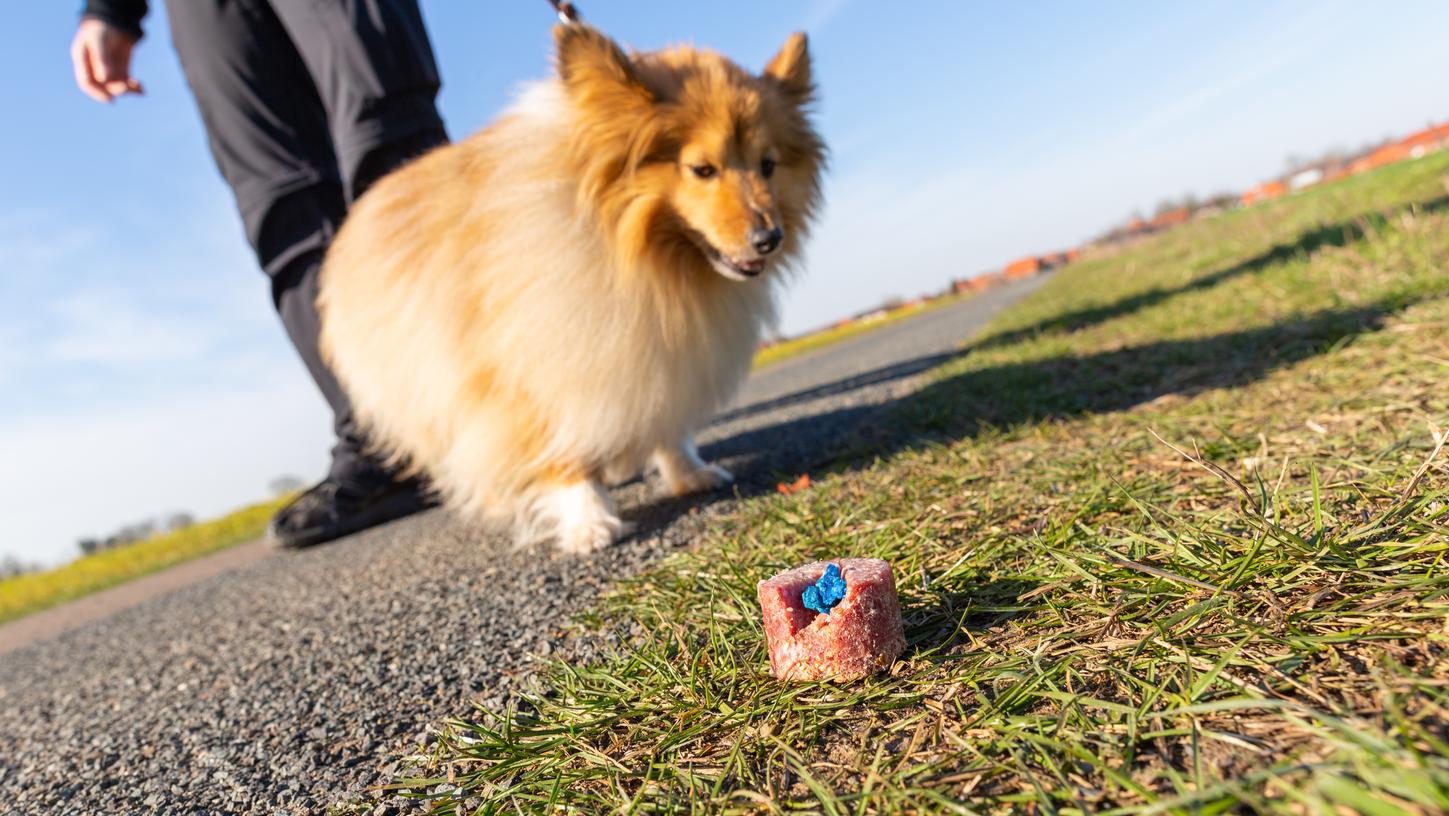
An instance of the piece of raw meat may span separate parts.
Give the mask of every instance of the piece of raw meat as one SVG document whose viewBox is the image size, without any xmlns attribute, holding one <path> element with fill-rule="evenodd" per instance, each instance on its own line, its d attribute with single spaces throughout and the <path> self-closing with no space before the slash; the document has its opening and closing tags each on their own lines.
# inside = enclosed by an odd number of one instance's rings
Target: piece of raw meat
<svg viewBox="0 0 1449 816">
<path fill-rule="evenodd" d="M 762 609 L 772 674 L 781 680 L 856 680 L 889 667 L 904 649 L 905 642 L 899 602 L 890 565 L 881 559 L 845 558 L 805 564 L 758 583 L 757 592 Z M 819 613 L 806 607 L 802 598 L 806 589 L 821 579 L 830 564 L 837 565 L 846 583 L 845 596 L 826 613 Z"/>
</svg>

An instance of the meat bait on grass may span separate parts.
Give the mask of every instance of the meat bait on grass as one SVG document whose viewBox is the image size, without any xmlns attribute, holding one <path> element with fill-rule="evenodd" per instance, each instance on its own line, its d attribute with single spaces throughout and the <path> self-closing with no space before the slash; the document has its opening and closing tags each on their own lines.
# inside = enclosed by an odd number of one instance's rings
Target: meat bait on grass
<svg viewBox="0 0 1449 816">
<path fill-rule="evenodd" d="M 888 668 L 904 650 L 905 642 L 900 607 L 891 566 L 881 559 L 847 558 L 808 564 L 783 572 L 758 584 L 757 593 L 762 610 L 772 674 L 782 680 L 856 680 Z"/>
</svg>

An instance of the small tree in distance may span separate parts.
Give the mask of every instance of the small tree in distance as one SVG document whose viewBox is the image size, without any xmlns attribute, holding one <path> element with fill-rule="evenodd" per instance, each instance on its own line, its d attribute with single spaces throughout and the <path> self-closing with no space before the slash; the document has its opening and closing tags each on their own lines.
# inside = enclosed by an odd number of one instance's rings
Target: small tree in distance
<svg viewBox="0 0 1449 816">
<path fill-rule="evenodd" d="M 193 515 L 187 512 L 182 511 L 171 514 L 166 520 L 165 527 L 167 531 L 176 531 L 190 527 L 195 524 L 195 519 Z"/>
<path fill-rule="evenodd" d="M 285 475 L 274 478 L 269 484 L 269 488 L 274 495 L 280 496 L 295 492 L 301 489 L 305 483 L 298 477 L 291 475 Z"/>
<path fill-rule="evenodd" d="M 39 567 L 33 564 L 26 563 L 21 561 L 13 555 L 7 555 L 2 559 L 0 559 L 0 578 L 6 578 L 19 576 L 38 571 Z"/>
</svg>

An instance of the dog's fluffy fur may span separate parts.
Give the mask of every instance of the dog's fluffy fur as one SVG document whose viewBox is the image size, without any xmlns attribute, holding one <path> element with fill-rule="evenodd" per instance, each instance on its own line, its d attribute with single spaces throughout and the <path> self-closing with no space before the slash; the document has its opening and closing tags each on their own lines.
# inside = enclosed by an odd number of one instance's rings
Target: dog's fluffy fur
<svg viewBox="0 0 1449 816">
<path fill-rule="evenodd" d="M 729 398 L 747 374 L 763 326 L 773 317 L 773 282 L 795 261 L 818 198 L 825 151 L 807 116 L 814 89 L 805 37 L 796 33 L 758 77 L 712 52 L 683 47 L 631 56 L 589 26 L 556 28 L 558 77 L 529 87 L 501 121 L 460 143 L 438 149 L 380 181 L 356 204 L 325 259 L 319 300 L 323 348 L 372 440 L 400 464 L 428 475 L 450 505 L 472 515 L 504 514 L 521 523 L 524 538 L 554 536 L 565 551 L 587 552 L 617 539 L 623 527 L 602 485 L 637 474 L 651 459 L 674 494 L 719 487 L 731 476 L 700 461 L 690 434 Z M 781 246 L 766 256 L 755 247 L 762 230 L 782 229 Z"/>
</svg>

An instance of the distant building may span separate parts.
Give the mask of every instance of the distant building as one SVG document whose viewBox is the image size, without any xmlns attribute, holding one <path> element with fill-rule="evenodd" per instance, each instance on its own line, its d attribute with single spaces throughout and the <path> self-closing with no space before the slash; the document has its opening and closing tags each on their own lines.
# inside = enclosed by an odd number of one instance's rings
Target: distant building
<svg viewBox="0 0 1449 816">
<path fill-rule="evenodd" d="M 954 291 L 958 293 L 965 293 L 980 292 L 998 285 L 1004 281 L 1003 273 L 997 272 L 979 275 L 972 278 L 954 281 Z"/>
<path fill-rule="evenodd" d="M 1449 122 L 1441 125 L 1429 127 L 1411 134 L 1400 141 L 1398 145 L 1406 150 L 1408 158 L 1418 158 L 1429 153 L 1449 147 Z"/>
<path fill-rule="evenodd" d="M 1411 157 L 1412 148 L 1402 143 L 1393 143 L 1379 148 L 1368 155 L 1368 169 L 1373 169 L 1402 161 Z"/>
<path fill-rule="evenodd" d="M 1192 212 L 1188 207 L 1180 207 L 1160 213 L 1145 225 L 1147 230 L 1155 231 L 1165 229 L 1185 223 L 1191 218 Z"/>
<path fill-rule="evenodd" d="M 1056 252 L 1041 256 L 1039 261 L 1042 270 L 1053 269 L 1068 264 L 1068 254 L 1064 252 Z"/>
<path fill-rule="evenodd" d="M 1041 259 L 1037 257 L 1027 257 L 1012 262 L 1004 269 L 1004 277 L 1008 280 L 1014 280 L 1028 277 L 1038 274 L 1042 269 Z"/>
<path fill-rule="evenodd" d="M 1243 193 L 1241 197 L 1241 205 L 1248 206 L 1264 201 L 1280 197 L 1288 192 L 1284 181 L 1270 181 L 1258 185 Z"/>
<path fill-rule="evenodd" d="M 1321 183 L 1326 178 L 1323 168 L 1313 167 L 1301 171 L 1291 176 L 1287 182 L 1288 189 L 1296 191 Z"/>
</svg>

